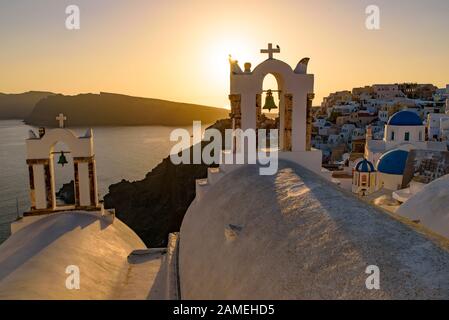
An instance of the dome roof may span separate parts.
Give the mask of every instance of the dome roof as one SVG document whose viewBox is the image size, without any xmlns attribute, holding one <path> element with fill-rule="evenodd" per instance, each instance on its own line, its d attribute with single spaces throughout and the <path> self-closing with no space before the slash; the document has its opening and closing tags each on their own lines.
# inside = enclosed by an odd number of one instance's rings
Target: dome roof
<svg viewBox="0 0 449 320">
<path fill-rule="evenodd" d="M 278 172 L 272 176 L 261 176 L 257 165 L 244 166 L 227 173 L 219 180 L 208 186 L 203 196 L 193 202 L 185 216 L 180 230 L 179 259 L 180 284 L 183 299 L 382 299 L 449 298 L 449 248 L 432 241 L 429 234 L 416 232 L 412 224 L 404 224 L 342 190 L 330 182 L 294 163 L 280 160 Z M 380 267 L 382 279 L 389 279 L 378 290 L 367 290 L 365 284 L 367 277 L 366 268 L 373 263 Z"/>
<path fill-rule="evenodd" d="M 419 191 L 408 200 L 401 205 L 396 212 L 399 215 L 404 216 L 413 221 L 420 220 L 420 224 L 441 235 L 449 239 L 449 212 L 447 209 L 449 206 L 449 198 L 447 192 L 449 188 L 449 174 L 448 174 L 425 185 L 421 191 Z"/>
<path fill-rule="evenodd" d="M 404 110 L 396 113 L 392 116 L 390 118 L 388 122 L 388 125 L 397 126 L 420 126 L 424 125 L 419 115 L 412 111 Z"/>
<path fill-rule="evenodd" d="M 356 164 L 355 170 L 358 172 L 374 172 L 375 170 L 374 166 L 371 162 L 366 159 L 363 159 Z"/>
<path fill-rule="evenodd" d="M 404 171 L 408 155 L 408 151 L 398 149 L 394 149 L 387 152 L 382 155 L 379 159 L 377 165 L 377 171 L 383 173 L 399 175 L 402 175 Z"/>
<path fill-rule="evenodd" d="M 38 220 L 24 226 L 11 235 L 0 247 L 0 300 L 7 299 L 142 299 L 148 298 L 153 279 L 157 277 L 150 271 L 152 266 L 147 266 L 128 263 L 128 256 L 134 249 L 142 249 L 146 246 L 133 231 L 116 217 L 112 223 L 93 213 L 80 211 L 57 213 L 42 217 Z M 64 284 L 68 275 L 64 272 L 69 265 L 77 265 L 81 271 L 81 285 L 79 290 L 67 290 Z M 26 217 L 23 219 L 32 219 L 36 217 Z M 25 223 L 21 219 L 18 223 Z"/>
</svg>

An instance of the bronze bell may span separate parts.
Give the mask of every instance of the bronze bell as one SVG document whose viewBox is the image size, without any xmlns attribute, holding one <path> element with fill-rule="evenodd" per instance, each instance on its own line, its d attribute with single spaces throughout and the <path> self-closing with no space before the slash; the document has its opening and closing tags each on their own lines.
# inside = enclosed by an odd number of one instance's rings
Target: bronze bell
<svg viewBox="0 0 449 320">
<path fill-rule="evenodd" d="M 267 92 L 264 106 L 263 107 L 264 110 L 268 110 L 269 113 L 272 109 L 276 109 L 278 108 L 275 103 L 273 95 L 271 90 L 267 90 Z"/>
<path fill-rule="evenodd" d="M 59 158 L 58 163 L 59 164 L 63 167 L 64 167 L 64 165 L 68 163 L 68 162 L 65 156 L 63 151 L 62 150 Z"/>
</svg>

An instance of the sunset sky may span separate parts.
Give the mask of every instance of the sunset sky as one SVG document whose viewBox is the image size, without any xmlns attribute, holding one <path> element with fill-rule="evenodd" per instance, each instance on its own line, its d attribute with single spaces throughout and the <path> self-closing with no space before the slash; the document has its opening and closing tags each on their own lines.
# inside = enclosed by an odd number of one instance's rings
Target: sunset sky
<svg viewBox="0 0 449 320">
<path fill-rule="evenodd" d="M 258 52 L 270 42 L 281 46 L 281 53 L 275 56 L 294 67 L 302 57 L 310 57 L 309 72 L 315 74 L 315 105 L 320 104 L 323 97 L 331 92 L 374 83 L 390 83 L 408 81 L 436 84 L 441 87 L 449 82 L 449 0 L 418 0 L 321 0 L 309 1 L 293 0 L 259 1 L 131 0 L 18 0 L 12 1 L 0 0 L 0 92 L 14 93 L 32 90 L 43 90 L 69 94 L 104 91 L 223 107 L 228 107 L 229 74 L 228 53 L 242 64 L 249 60 L 254 66 L 267 58 Z M 81 30 L 70 31 L 65 28 L 65 7 L 71 4 L 79 5 L 81 12 Z M 373 3 L 380 7 L 381 30 L 371 31 L 365 28 L 365 7 Z"/>
</svg>

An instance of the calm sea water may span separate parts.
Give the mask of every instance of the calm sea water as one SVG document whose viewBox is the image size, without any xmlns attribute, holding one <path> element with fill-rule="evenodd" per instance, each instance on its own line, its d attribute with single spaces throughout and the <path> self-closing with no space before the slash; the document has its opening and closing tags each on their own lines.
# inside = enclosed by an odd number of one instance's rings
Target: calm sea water
<svg viewBox="0 0 449 320">
<path fill-rule="evenodd" d="M 176 143 L 168 141 L 172 127 L 147 126 L 145 127 L 94 127 L 94 147 L 97 167 L 98 185 L 101 197 L 107 193 L 109 185 L 119 182 L 123 179 L 135 181 L 144 178 L 145 174 L 153 168 L 170 153 L 170 149 Z M 10 224 L 17 216 L 17 206 L 20 213 L 29 209 L 29 192 L 28 171 L 26 163 L 26 157 L 25 140 L 28 136 L 28 131 L 35 128 L 28 126 L 17 120 L 0 121 L 0 244 L 10 235 Z M 66 159 L 70 162 L 64 167 L 55 164 L 56 186 L 57 191 L 64 184 L 73 179 L 73 164 L 69 153 Z M 79 135 L 84 134 L 87 128 L 74 128 L 73 131 Z M 54 150 L 64 150 L 68 149 L 62 144 L 58 143 Z M 54 156 L 56 162 L 59 156 Z"/>
</svg>

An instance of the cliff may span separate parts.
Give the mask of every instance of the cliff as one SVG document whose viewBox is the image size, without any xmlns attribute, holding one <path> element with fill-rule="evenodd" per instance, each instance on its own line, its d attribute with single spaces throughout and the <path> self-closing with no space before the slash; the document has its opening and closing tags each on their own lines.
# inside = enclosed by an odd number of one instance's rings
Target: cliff
<svg viewBox="0 0 449 320">
<path fill-rule="evenodd" d="M 56 95 L 50 96 L 38 102 L 29 117 L 25 119 L 25 123 L 37 126 L 53 127 L 57 125 L 55 118 L 59 113 L 64 113 L 68 118 L 66 125 L 70 127 L 77 126 L 108 126 L 145 125 L 183 126 L 192 125 L 192 121 L 199 120 L 205 123 L 212 123 L 219 119 L 224 118 L 228 116 L 229 110 L 199 105 L 173 102 L 155 99 L 134 97 L 124 95 L 108 93 L 101 93 L 99 94 L 82 94 L 74 96 Z"/>
<path fill-rule="evenodd" d="M 163 247 L 167 245 L 168 233 L 179 231 L 184 215 L 195 196 L 195 179 L 206 178 L 208 165 L 204 164 L 190 165 L 184 164 L 176 165 L 171 162 L 168 156 L 141 181 L 131 182 L 124 180 L 109 187 L 109 193 L 104 197 L 105 207 L 115 209 L 118 218 L 135 231 L 148 247 Z M 225 128 L 231 128 L 231 120 L 219 120 L 212 127 L 224 132 Z M 202 141 L 202 148 L 208 144 Z"/>
<path fill-rule="evenodd" d="M 75 204 L 74 182 L 72 179 L 69 183 L 65 183 L 59 190 L 60 191 L 56 192 L 56 197 L 60 199 L 66 204 Z"/>
<path fill-rule="evenodd" d="M 46 92 L 31 91 L 19 94 L 8 94 L 0 93 L 0 119 L 24 119 L 30 115 L 34 107 L 38 101 L 49 96 L 54 93 Z"/>
</svg>

